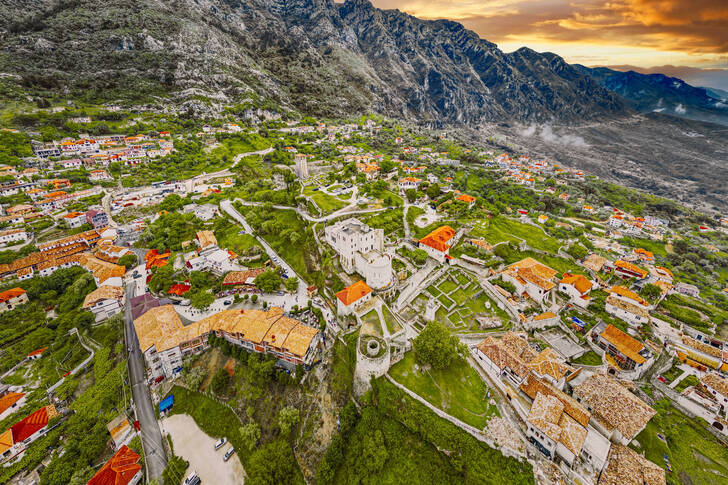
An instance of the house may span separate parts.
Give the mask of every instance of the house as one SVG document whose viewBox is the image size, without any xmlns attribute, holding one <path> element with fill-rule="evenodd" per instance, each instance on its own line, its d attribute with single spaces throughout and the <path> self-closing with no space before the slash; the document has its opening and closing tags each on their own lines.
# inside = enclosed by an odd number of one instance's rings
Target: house
<svg viewBox="0 0 728 485">
<path fill-rule="evenodd" d="M 44 435 L 50 420 L 58 416 L 58 413 L 53 405 L 48 405 L 41 408 L 13 425 L 6 431 L 0 435 L 0 460 L 6 461 L 25 451 L 29 444 Z"/>
<path fill-rule="evenodd" d="M 181 369 L 183 357 L 206 349 L 208 337 L 211 332 L 235 345 L 241 346 L 248 351 L 269 354 L 277 358 L 279 365 L 292 370 L 297 364 L 309 368 L 314 364 L 318 354 L 317 350 L 321 337 L 321 332 L 317 329 L 285 316 L 281 308 L 275 307 L 267 311 L 259 310 L 225 310 L 188 325 L 183 325 L 172 304 L 168 304 L 151 308 L 134 320 L 135 329 L 152 378 L 170 377 Z"/>
<path fill-rule="evenodd" d="M 651 462 L 642 456 L 626 446 L 620 445 L 615 445 L 611 447 L 606 468 L 603 471 L 598 481 L 598 485 L 666 485 L 666 480 L 665 470 L 659 466 Z"/>
<path fill-rule="evenodd" d="M 626 322 L 633 328 L 637 328 L 650 322 L 649 303 L 638 295 L 625 287 L 616 285 L 607 290 L 609 294 L 606 300 L 605 309 L 608 313 Z"/>
<path fill-rule="evenodd" d="M 199 248 L 198 250 L 198 254 L 202 254 L 204 253 L 213 251 L 218 248 L 217 244 L 217 240 L 215 236 L 213 231 L 206 230 L 196 232 L 195 240 Z"/>
<path fill-rule="evenodd" d="M 142 467 L 139 462 L 141 456 L 127 446 L 123 445 L 96 473 L 87 483 L 87 485 L 137 485 L 141 481 L 143 474 Z"/>
<path fill-rule="evenodd" d="M 605 436 L 615 443 L 627 445 L 645 428 L 650 419 L 656 414 L 655 410 L 613 378 L 604 373 L 594 373 L 583 382 L 573 387 L 573 397 L 591 413 L 591 424 Z"/>
<path fill-rule="evenodd" d="M 372 295 L 372 290 L 365 282 L 360 280 L 355 283 L 336 293 L 337 299 L 337 313 L 340 315 L 348 315 L 353 313 L 360 307 L 371 299 Z"/>
<path fill-rule="evenodd" d="M 8 245 L 14 245 L 17 243 L 23 243 L 27 241 L 28 237 L 27 232 L 23 229 L 11 229 L 7 230 L 0 231 L 0 247 L 4 247 Z"/>
<path fill-rule="evenodd" d="M 560 389 L 570 377 L 577 371 L 565 363 L 550 347 L 538 353 L 529 345 L 527 340 L 518 334 L 509 331 L 500 338 L 488 337 L 477 345 L 474 350 L 474 357 L 484 370 L 494 379 L 500 379 L 505 378 L 517 387 L 523 384 L 532 373 L 537 378 L 545 380 Z"/>
<path fill-rule="evenodd" d="M 37 360 L 41 358 L 47 349 L 47 347 L 42 347 L 44 348 L 37 349 L 27 354 L 26 358 L 29 360 Z"/>
<path fill-rule="evenodd" d="M 572 303 L 582 308 L 586 308 L 589 304 L 590 300 L 589 294 L 593 285 L 584 275 L 576 274 L 564 273 L 563 277 L 559 283 L 559 291 L 566 293 L 569 297 L 571 302 Z"/>
<path fill-rule="evenodd" d="M 476 199 L 476 198 L 467 194 L 460 194 L 456 199 L 456 200 L 461 201 L 467 204 L 468 208 L 469 209 L 473 209 L 471 208 L 475 205 Z"/>
<path fill-rule="evenodd" d="M 96 317 L 97 322 L 102 321 L 116 314 L 120 313 L 123 305 L 124 293 L 124 288 L 120 286 L 102 285 L 97 288 L 85 297 L 82 308 L 86 310 L 90 310 Z"/>
<path fill-rule="evenodd" d="M 0 397 L 0 421 L 22 408 L 26 400 L 26 394 L 19 392 L 8 392 Z"/>
<path fill-rule="evenodd" d="M 644 279 L 648 275 L 647 271 L 630 262 L 622 260 L 616 260 L 614 263 L 615 270 L 615 274 L 623 279 L 636 278 L 639 280 Z"/>
<path fill-rule="evenodd" d="M 441 226 L 433 231 L 417 242 L 418 247 L 426 251 L 429 256 L 441 263 L 452 258 L 448 255 L 451 245 L 447 243 L 455 236 L 456 232 L 449 226 Z"/>
<path fill-rule="evenodd" d="M 700 381 L 709 394 L 711 394 L 720 408 L 720 412 L 724 417 L 728 417 L 728 379 L 727 379 L 719 374 L 710 372 L 703 376 Z"/>
<path fill-rule="evenodd" d="M 104 227 L 108 225 L 108 217 L 105 211 L 96 209 L 92 209 L 87 211 L 85 215 L 88 223 L 92 225 L 95 228 L 99 228 Z"/>
<path fill-rule="evenodd" d="M 580 454 L 587 435 L 587 429 L 567 414 L 563 403 L 554 396 L 543 394 L 539 392 L 532 403 L 527 419 L 526 438 L 549 458 L 555 459 L 557 455 L 570 466 L 573 466 L 575 460 Z"/>
<path fill-rule="evenodd" d="M 401 191 L 405 191 L 409 189 L 417 189 L 423 181 L 419 178 L 409 177 L 406 177 L 399 179 L 398 184 L 397 182 L 398 187 Z"/>
<path fill-rule="evenodd" d="M 558 315 L 550 311 L 534 316 L 526 320 L 521 322 L 521 323 L 526 330 L 541 329 L 548 327 L 559 325 L 558 324 L 560 320 Z"/>
<path fill-rule="evenodd" d="M 188 204 L 183 207 L 182 213 L 194 213 L 196 217 L 205 222 L 210 220 L 214 218 L 218 215 L 218 209 L 216 205 L 210 204 L 204 204 L 200 205 L 194 204 Z"/>
<path fill-rule="evenodd" d="M 131 440 L 135 434 L 134 429 L 129 422 L 129 419 L 123 414 L 121 414 L 107 424 L 107 429 L 112 439 L 113 444 L 116 449 L 120 448 Z"/>
<path fill-rule="evenodd" d="M 600 324 L 592 330 L 592 341 L 613 358 L 614 366 L 626 371 L 634 371 L 639 377 L 651 365 L 653 358 L 651 353 L 642 343 L 610 324 L 608 325 Z"/>
<path fill-rule="evenodd" d="M 677 293 L 696 298 L 699 298 L 699 289 L 694 285 L 682 282 L 675 283 L 674 289 Z"/>
<path fill-rule="evenodd" d="M 642 261 L 650 263 L 654 262 L 655 258 L 653 252 L 646 250 L 642 248 L 637 248 L 633 250 L 633 253 Z"/>
<path fill-rule="evenodd" d="M 670 343 L 676 351 L 678 358 L 682 361 L 699 368 L 710 368 L 718 370 L 728 371 L 728 364 L 723 362 L 723 353 L 721 348 L 710 344 L 710 340 L 701 341 L 704 337 L 697 336 L 702 339 L 698 340 L 687 335 L 680 335 L 670 339 Z"/>
<path fill-rule="evenodd" d="M 79 212 L 71 212 L 63 215 L 63 220 L 67 223 L 70 228 L 77 228 L 86 223 L 87 223 L 87 218 L 85 213 Z"/>
<path fill-rule="evenodd" d="M 388 287 L 392 281 L 392 267 L 391 256 L 384 254 L 384 234 L 382 229 L 373 229 L 355 218 L 350 218 L 325 227 L 325 240 L 339 255 L 342 268 L 349 274 L 357 271 L 365 280 L 367 285 L 372 288 L 381 289 Z"/>
<path fill-rule="evenodd" d="M 71 160 L 67 160 L 60 162 L 63 168 L 68 169 L 75 169 L 80 168 L 83 164 L 82 160 L 80 159 L 69 159 Z"/>
<path fill-rule="evenodd" d="M 512 283 L 516 289 L 516 294 L 522 295 L 526 294 L 538 303 L 542 303 L 544 299 L 556 285 L 551 280 L 558 272 L 544 265 L 532 258 L 528 257 L 509 266 L 500 273 L 503 280 Z"/>
<path fill-rule="evenodd" d="M 539 223 L 543 224 L 549 220 L 549 218 L 548 216 L 544 214 L 540 214 L 537 219 Z"/>
<path fill-rule="evenodd" d="M 0 313 L 12 310 L 19 306 L 29 302 L 26 291 L 21 288 L 17 287 L 1 292 L 0 295 Z"/>
<path fill-rule="evenodd" d="M 96 181 L 111 180 L 112 178 L 105 170 L 97 169 L 99 170 L 94 170 L 89 172 L 89 180 L 92 181 Z"/>
</svg>

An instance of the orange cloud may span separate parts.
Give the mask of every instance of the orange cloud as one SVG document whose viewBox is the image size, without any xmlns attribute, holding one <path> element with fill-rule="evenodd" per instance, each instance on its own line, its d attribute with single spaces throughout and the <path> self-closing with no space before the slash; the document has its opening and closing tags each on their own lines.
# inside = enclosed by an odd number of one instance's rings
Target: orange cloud
<svg viewBox="0 0 728 485">
<path fill-rule="evenodd" d="M 375 5 L 384 8 L 397 8 L 422 18 L 448 18 L 460 21 L 486 39 L 498 44 L 519 42 L 554 46 L 553 51 L 560 52 L 565 43 L 583 46 L 584 55 L 590 46 L 613 47 L 615 54 L 633 49 L 666 53 L 675 53 L 680 62 L 685 62 L 685 56 L 692 56 L 695 63 L 705 62 L 720 63 L 720 57 L 728 54 L 728 0 L 484 0 L 373 0 Z"/>
</svg>

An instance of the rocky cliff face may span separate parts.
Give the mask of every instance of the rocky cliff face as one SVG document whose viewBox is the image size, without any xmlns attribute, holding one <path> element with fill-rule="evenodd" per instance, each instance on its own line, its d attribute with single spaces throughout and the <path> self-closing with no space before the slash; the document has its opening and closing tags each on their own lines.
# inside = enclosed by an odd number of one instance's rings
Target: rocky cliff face
<svg viewBox="0 0 728 485">
<path fill-rule="evenodd" d="M 620 98 L 554 54 L 539 54 L 526 48 L 508 55 L 456 22 L 424 21 L 399 12 L 378 10 L 365 0 L 347 0 L 343 5 L 324 0 L 120 0 L 101 6 L 95 0 L 42 0 L 32 3 L 9 0 L 0 9 L 3 30 L 0 60 L 1 71 L 21 75 L 28 88 L 77 89 L 109 97 L 128 95 L 131 88 L 147 93 L 173 92 L 227 103 L 243 99 L 266 99 L 310 113 L 337 116 L 373 111 L 425 121 L 476 124 L 483 121 L 571 121 L 623 114 L 627 110 Z"/>
</svg>

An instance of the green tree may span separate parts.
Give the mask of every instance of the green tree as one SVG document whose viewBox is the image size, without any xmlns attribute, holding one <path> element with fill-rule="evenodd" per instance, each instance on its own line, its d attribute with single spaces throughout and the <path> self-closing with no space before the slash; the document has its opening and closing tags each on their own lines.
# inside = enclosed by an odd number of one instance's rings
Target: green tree
<svg viewBox="0 0 728 485">
<path fill-rule="evenodd" d="M 257 444 L 260 437 L 260 427 L 254 420 L 249 423 L 244 425 L 240 429 L 240 434 L 244 445 L 250 452 L 254 449 Z"/>
<path fill-rule="evenodd" d="M 417 249 L 412 253 L 412 257 L 414 261 L 417 265 L 424 265 L 427 260 L 428 255 L 426 251 L 422 249 Z"/>
<path fill-rule="evenodd" d="M 435 369 L 444 369 L 450 366 L 455 359 L 466 354 L 467 348 L 460 342 L 456 336 L 450 334 L 448 330 L 442 323 L 435 321 L 430 321 L 419 335 L 414 339 L 413 344 L 414 353 L 416 361 L 422 365 L 430 365 Z"/>
<path fill-rule="evenodd" d="M 218 395 L 222 394 L 225 390 L 228 384 L 230 379 L 228 374 L 224 368 L 220 368 L 215 374 L 211 382 L 211 387 L 214 393 Z"/>
<path fill-rule="evenodd" d="M 174 270 L 172 264 L 168 264 L 153 270 L 153 275 L 148 284 L 149 288 L 152 292 L 157 293 L 163 290 L 167 290 L 173 283 L 172 275 L 174 274 Z"/>
<path fill-rule="evenodd" d="M 289 277 L 289 278 L 285 280 L 284 284 L 287 291 L 291 292 L 295 292 L 298 287 L 299 281 L 297 277 Z"/>
<path fill-rule="evenodd" d="M 275 291 L 279 289 L 282 283 L 282 279 L 276 271 L 272 270 L 268 270 L 256 276 L 254 281 L 255 285 L 262 291 L 265 293 L 270 293 Z"/>
<path fill-rule="evenodd" d="M 656 301 L 662 293 L 662 289 L 657 285 L 650 283 L 645 284 L 640 293 L 644 298 L 652 302 Z"/>
<path fill-rule="evenodd" d="M 298 409 L 294 407 L 286 406 L 279 411 L 278 418 L 278 424 L 281 430 L 282 436 L 288 436 L 292 428 L 298 424 L 300 418 L 300 414 Z"/>
<path fill-rule="evenodd" d="M 429 198 L 434 200 L 435 199 L 440 195 L 441 191 L 439 184 L 432 184 L 426 189 L 426 193 Z"/>
<path fill-rule="evenodd" d="M 190 294 L 189 298 L 190 304 L 194 309 L 204 310 L 210 307 L 210 305 L 216 300 L 213 294 L 206 291 L 197 291 Z"/>
<path fill-rule="evenodd" d="M 136 265 L 137 263 L 137 256 L 133 253 L 128 253 L 123 256 L 119 259 L 118 264 L 121 265 L 125 266 L 127 270 Z"/>
<path fill-rule="evenodd" d="M 249 461 L 249 465 L 246 470 L 248 472 L 249 478 L 245 482 L 249 485 L 270 485 L 302 483 L 302 479 L 300 475 L 300 470 L 290 445 L 282 439 L 279 439 L 270 443 L 264 445 L 253 453 Z"/>
<path fill-rule="evenodd" d="M 409 202 L 412 203 L 419 197 L 419 192 L 415 189 L 407 189 L 405 192 L 406 197 Z"/>
<path fill-rule="evenodd" d="M 575 243 L 570 246 L 567 251 L 569 255 L 570 255 L 576 260 L 580 260 L 586 257 L 588 253 L 588 251 L 585 247 L 580 244 Z"/>
</svg>

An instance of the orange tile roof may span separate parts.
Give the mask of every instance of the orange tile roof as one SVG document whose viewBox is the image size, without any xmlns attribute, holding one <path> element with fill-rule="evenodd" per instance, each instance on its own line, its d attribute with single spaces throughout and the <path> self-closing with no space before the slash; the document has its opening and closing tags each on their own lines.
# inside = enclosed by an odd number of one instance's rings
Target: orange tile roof
<svg viewBox="0 0 728 485">
<path fill-rule="evenodd" d="M 26 293 L 24 289 L 16 287 L 5 291 L 0 294 L 0 303 L 3 303 L 11 299 L 22 295 Z"/>
<path fill-rule="evenodd" d="M 575 287 L 582 295 L 591 290 L 592 284 L 586 277 L 580 274 L 576 274 L 564 273 L 563 277 L 560 283 L 570 285 Z"/>
<path fill-rule="evenodd" d="M 456 231 L 449 226 L 441 226 L 430 233 L 420 240 L 419 242 L 439 251 L 445 252 L 451 247 L 446 243 L 455 236 Z"/>
<path fill-rule="evenodd" d="M 336 294 L 337 298 L 347 307 L 373 291 L 365 282 L 360 280 L 346 288 Z"/>
<path fill-rule="evenodd" d="M 599 479 L 598 485 L 664 485 L 666 482 L 665 470 L 645 458 L 627 447 L 619 444 L 613 444 L 609 453 L 608 462 Z"/>
<path fill-rule="evenodd" d="M 641 275 L 641 279 L 647 276 L 648 272 L 634 264 L 623 260 L 615 260 L 615 267 L 624 269 Z"/>
<path fill-rule="evenodd" d="M 475 201 L 477 199 L 476 198 L 467 194 L 462 194 L 456 198 L 459 200 L 467 203 L 471 203 Z"/>
<path fill-rule="evenodd" d="M 25 396 L 25 393 L 11 392 L 4 396 L 0 397 L 0 414 L 4 412 L 21 399 Z"/>
<path fill-rule="evenodd" d="M 141 456 L 124 444 L 116 453 L 88 482 L 87 485 L 127 485 L 142 468 L 141 464 L 138 463 Z"/>
<path fill-rule="evenodd" d="M 608 293 L 616 294 L 629 299 L 643 306 L 649 306 L 649 303 L 637 294 L 625 287 L 616 285 L 608 290 Z"/>
<path fill-rule="evenodd" d="M 600 335 L 603 338 L 611 344 L 621 353 L 639 365 L 647 361 L 639 352 L 644 349 L 644 345 L 632 337 L 610 324 L 605 329 Z"/>
<path fill-rule="evenodd" d="M 552 396 L 559 400 L 564 405 L 564 412 L 574 419 L 579 424 L 586 427 L 590 421 L 591 415 L 587 409 L 575 399 L 554 387 L 544 380 L 539 378 L 533 374 L 529 374 L 526 379 L 519 388 L 530 398 L 534 400 L 539 393 Z"/>
<path fill-rule="evenodd" d="M 642 248 L 636 248 L 638 249 L 634 249 L 634 253 L 639 255 L 643 257 L 647 260 L 654 260 L 654 254 L 650 251 L 646 250 Z"/>
</svg>

